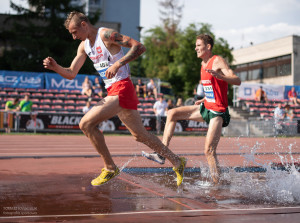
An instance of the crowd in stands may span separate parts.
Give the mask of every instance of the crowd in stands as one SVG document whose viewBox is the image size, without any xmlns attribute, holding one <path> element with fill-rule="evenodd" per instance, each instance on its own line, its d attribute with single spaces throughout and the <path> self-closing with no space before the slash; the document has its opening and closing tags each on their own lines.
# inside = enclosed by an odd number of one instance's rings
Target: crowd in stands
<svg viewBox="0 0 300 223">
<path fill-rule="evenodd" d="M 62 89 L 64 90 L 50 89 L 42 89 L 8 88 L 0 88 L 0 97 L 1 101 L 0 106 L 0 110 L 12 111 L 31 112 L 31 111 L 53 113 L 57 112 L 62 113 L 86 113 L 103 98 L 107 94 L 104 88 L 100 83 L 99 78 L 95 78 L 94 83 L 86 76 L 80 90 L 70 90 Z M 143 83 L 141 79 L 138 79 L 137 84 L 135 85 L 138 98 L 140 102 L 138 106 L 138 111 L 143 115 L 155 115 L 156 113 L 154 107 L 155 102 L 159 101 L 160 95 L 158 95 L 157 86 L 152 78 L 147 83 Z M 183 102 L 182 98 L 178 98 L 176 103 L 172 99 L 168 99 L 168 103 L 163 100 L 167 105 L 164 112 L 165 116 L 167 111 L 175 107 L 182 106 Z M 19 100 L 24 97 L 24 100 L 20 101 Z"/>
<path fill-rule="evenodd" d="M 274 119 L 275 122 L 284 120 L 288 121 L 292 121 L 296 119 L 300 119 L 300 100 L 297 96 L 297 92 L 295 91 L 295 87 L 292 87 L 288 94 L 288 99 L 276 100 L 269 100 L 265 91 L 261 87 L 256 91 L 254 100 L 242 100 L 248 111 L 254 114 L 256 114 L 262 118 L 267 119 Z"/>
<path fill-rule="evenodd" d="M 81 90 L 66 90 L 46 89 L 4 88 L 0 88 L 0 110 L 13 111 L 29 112 L 33 111 L 38 112 L 44 112 L 53 113 L 57 112 L 64 113 L 85 113 L 100 101 L 106 94 L 105 88 L 100 83 L 99 78 L 95 78 L 94 83 L 86 76 Z M 140 80 L 136 86 L 136 88 L 140 103 L 138 107 L 139 112 L 144 115 L 154 115 L 153 106 L 157 98 L 157 88 L 153 80 L 148 83 L 144 85 Z M 24 97 L 24 100 L 19 100 Z"/>
<path fill-rule="evenodd" d="M 82 90 L 62 90 L 40 89 L 28 89 L 0 88 L 0 97 L 1 101 L 0 106 L 0 110 L 28 112 L 32 111 L 41 112 L 86 113 L 103 98 L 107 93 L 100 83 L 99 78 L 95 78 L 94 84 L 90 81 L 87 75 L 82 85 Z M 243 100 L 242 102 L 246 107 L 249 112 L 265 119 L 276 119 L 275 115 L 279 108 L 284 111 L 284 119 L 291 120 L 300 119 L 300 99 L 298 98 L 294 86 L 288 93 L 288 99 L 280 100 L 269 100 L 266 93 L 261 86 L 255 93 L 253 100 Z M 155 82 L 151 78 L 148 83 L 144 83 L 139 78 L 135 86 L 137 95 L 139 99 L 138 111 L 143 115 L 147 115 L 166 116 L 167 111 L 175 107 L 182 106 L 183 102 L 182 98 L 178 98 L 176 104 L 172 99 L 168 99 L 167 103 L 162 95 L 158 95 L 158 91 Z M 194 90 L 194 99 L 198 100 L 204 97 L 203 87 L 199 81 Z M 159 107 L 163 107 L 162 111 Z"/>
<path fill-rule="evenodd" d="M 5 103 L 5 111 L 14 111 L 27 112 L 31 112 L 32 110 L 32 105 L 33 105 L 32 101 L 29 100 L 29 94 L 25 94 L 24 98 L 19 104 L 19 98 L 17 97 L 13 98 Z"/>
<path fill-rule="evenodd" d="M 173 103 L 172 99 L 168 99 L 168 101 L 166 102 L 163 94 L 159 94 L 156 102 L 154 103 L 153 108 L 154 113 L 156 117 L 157 134 L 160 134 L 162 129 L 161 130 L 161 125 L 162 117 L 166 117 L 169 110 L 179 106 L 183 106 L 182 99 L 183 98 L 178 98 L 178 100 L 175 107 Z"/>
</svg>

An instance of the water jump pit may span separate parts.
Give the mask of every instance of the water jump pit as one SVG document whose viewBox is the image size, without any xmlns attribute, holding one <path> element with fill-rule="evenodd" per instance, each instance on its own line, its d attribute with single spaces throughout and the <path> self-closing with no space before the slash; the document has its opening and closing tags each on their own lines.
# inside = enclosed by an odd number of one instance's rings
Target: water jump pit
<svg viewBox="0 0 300 223">
<path fill-rule="evenodd" d="M 78 157 L 70 158 L 49 158 L 45 157 L 33 158 L 6 158 L 2 160 L 0 176 L 1 180 L 0 189 L 1 193 L 0 202 L 1 211 L 0 216 L 0 222 L 48 222 L 59 221 L 108 222 L 151 222 L 156 221 L 179 222 L 190 222 L 202 220 L 206 222 L 252 222 L 256 219 L 260 222 L 298 222 L 300 215 L 300 167 L 299 153 L 295 152 L 296 144 L 291 144 L 287 151 L 275 153 L 269 158 L 268 153 L 261 151 L 261 143 L 253 146 L 239 146 L 239 157 L 243 158 L 243 165 L 230 165 L 230 159 L 219 158 L 221 165 L 221 185 L 212 185 L 206 161 L 199 156 L 191 156 L 187 155 L 188 161 L 183 185 L 177 188 L 175 175 L 167 162 L 163 167 L 137 155 L 133 156 L 123 156 L 119 159 L 114 155 L 116 161 L 122 172 L 119 176 L 103 186 L 97 187 L 90 186 L 90 181 L 99 174 L 99 167 L 103 165 L 98 158 L 82 158 Z"/>
</svg>

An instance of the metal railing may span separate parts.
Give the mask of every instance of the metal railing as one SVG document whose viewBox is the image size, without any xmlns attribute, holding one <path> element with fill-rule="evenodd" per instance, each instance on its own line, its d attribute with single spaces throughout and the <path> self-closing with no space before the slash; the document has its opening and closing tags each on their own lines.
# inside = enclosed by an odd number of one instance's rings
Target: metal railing
<svg viewBox="0 0 300 223">
<path fill-rule="evenodd" d="M 263 137 L 284 136 L 300 136 L 300 120 L 296 120 L 290 121 L 286 120 L 275 122 L 274 119 L 249 118 L 248 120 L 231 120 L 230 124 L 227 128 L 223 128 L 223 136 L 246 137 Z"/>
<path fill-rule="evenodd" d="M 80 114 L 73 114 L 69 113 L 67 118 L 62 114 L 54 113 L 40 114 L 36 112 L 20 112 L 0 111 L 0 131 L 13 132 L 47 132 L 43 130 L 45 122 L 39 119 L 39 115 L 48 117 L 53 119 L 49 121 L 51 125 L 66 123 L 66 120 L 70 122 L 69 124 L 73 126 L 72 128 L 58 129 L 51 129 L 50 133 L 51 132 L 82 132 L 77 128 L 73 127 L 78 125 L 82 115 Z M 283 120 L 276 122 L 272 119 L 250 118 L 247 120 L 240 120 L 232 119 L 228 127 L 222 129 L 223 136 L 242 137 L 262 137 L 285 136 L 300 136 L 300 119 L 291 121 Z M 61 115 L 62 120 L 56 120 L 55 117 L 61 117 L 58 115 Z M 147 116 L 148 119 L 155 118 Z M 195 129 L 194 133 L 198 131 Z M 205 133 L 204 130 L 200 132 Z"/>
</svg>

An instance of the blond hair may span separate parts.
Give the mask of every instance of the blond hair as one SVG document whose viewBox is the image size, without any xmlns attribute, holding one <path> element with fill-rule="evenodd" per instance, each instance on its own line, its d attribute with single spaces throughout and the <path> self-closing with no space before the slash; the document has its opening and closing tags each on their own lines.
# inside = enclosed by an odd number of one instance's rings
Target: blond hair
<svg viewBox="0 0 300 223">
<path fill-rule="evenodd" d="M 81 22 L 84 21 L 88 23 L 89 23 L 89 20 L 86 15 L 80 12 L 74 11 L 73 11 L 69 13 L 66 20 L 65 19 L 64 27 L 65 25 L 66 29 L 68 29 L 71 22 L 72 21 L 74 21 L 76 26 L 80 26 Z"/>
</svg>

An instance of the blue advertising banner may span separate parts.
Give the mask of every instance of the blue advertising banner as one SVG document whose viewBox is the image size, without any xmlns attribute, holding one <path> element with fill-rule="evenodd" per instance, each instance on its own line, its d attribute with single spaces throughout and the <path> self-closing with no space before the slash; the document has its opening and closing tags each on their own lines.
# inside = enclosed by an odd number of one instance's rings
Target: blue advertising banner
<svg viewBox="0 0 300 223">
<path fill-rule="evenodd" d="M 90 81 L 94 84 L 94 81 L 97 76 L 93 75 L 88 75 L 78 74 L 73 80 L 69 80 L 62 77 L 59 74 L 55 73 L 45 73 L 45 88 L 48 89 L 55 89 L 62 90 L 60 89 L 76 90 L 81 90 L 82 88 L 82 83 L 83 83 L 86 76 L 88 76 Z M 101 84 L 101 79 L 99 76 L 99 81 Z"/>
<path fill-rule="evenodd" d="M 289 86 L 285 86 L 284 98 L 287 99 L 288 99 L 288 93 L 291 89 L 293 87 L 295 88 L 295 92 L 297 93 L 297 98 L 300 98 L 300 86 Z"/>
<path fill-rule="evenodd" d="M 0 87 L 5 88 L 5 87 L 10 88 L 35 88 L 40 89 L 45 87 L 44 85 L 44 81 L 45 77 L 44 73 L 28 72 L 9 71 L 1 70 L 0 73 Z"/>
<path fill-rule="evenodd" d="M 66 79 L 62 77 L 56 73 L 44 73 L 32 72 L 10 71 L 0 70 L 0 88 L 24 88 L 47 89 L 56 89 L 60 90 L 64 89 L 73 90 L 82 90 L 82 84 L 86 76 L 88 76 L 90 81 L 93 86 L 96 79 L 94 78 L 98 77 L 101 84 L 102 78 L 99 77 L 99 75 L 90 75 L 78 74 L 75 79 L 71 80 Z"/>
<path fill-rule="evenodd" d="M 284 99 L 284 93 L 285 89 L 283 85 L 276 85 L 258 84 L 254 84 L 242 83 L 239 88 L 239 98 L 244 99 L 248 99 L 252 100 L 255 99 L 255 95 L 257 90 L 261 87 L 262 87 L 265 92 L 266 92 L 268 100 L 279 100 Z"/>
<path fill-rule="evenodd" d="M 45 73 L 46 86 L 44 87 L 47 89 L 60 89 L 77 90 L 81 90 L 81 87 L 84 80 L 84 76 L 77 75 L 75 79 L 71 80 L 66 79 L 62 77 L 58 74 L 54 73 Z"/>
</svg>

